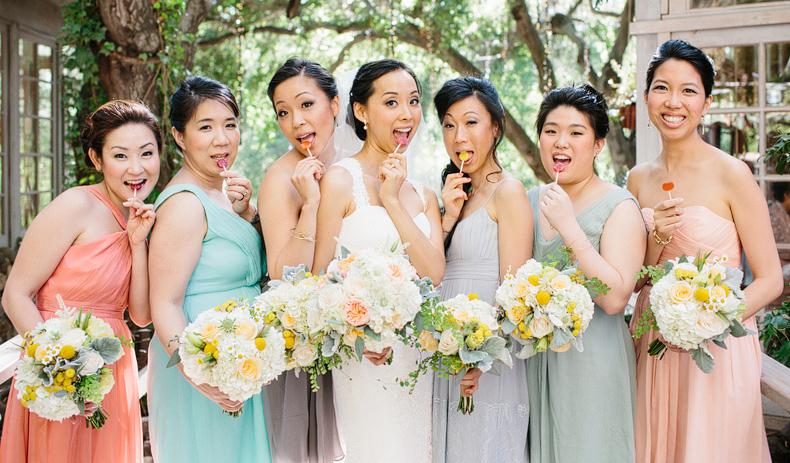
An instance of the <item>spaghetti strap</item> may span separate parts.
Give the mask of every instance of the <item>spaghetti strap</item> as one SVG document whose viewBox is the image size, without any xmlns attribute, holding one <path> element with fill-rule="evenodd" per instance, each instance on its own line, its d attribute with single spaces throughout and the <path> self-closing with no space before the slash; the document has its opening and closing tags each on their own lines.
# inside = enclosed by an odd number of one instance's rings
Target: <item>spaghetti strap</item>
<svg viewBox="0 0 790 463">
<path fill-rule="evenodd" d="M 121 227 L 126 231 L 126 220 L 118 209 L 114 203 L 113 203 L 105 196 L 99 191 L 91 186 L 85 185 L 87 186 L 79 186 L 76 188 L 84 189 L 89 191 L 94 194 L 97 198 L 107 206 L 113 214 L 116 219 Z"/>
<path fill-rule="evenodd" d="M 503 181 L 505 179 L 501 179 L 495 186 L 495 187 L 491 193 L 489 195 L 482 207 L 485 207 L 493 196 L 496 191 Z"/>
</svg>

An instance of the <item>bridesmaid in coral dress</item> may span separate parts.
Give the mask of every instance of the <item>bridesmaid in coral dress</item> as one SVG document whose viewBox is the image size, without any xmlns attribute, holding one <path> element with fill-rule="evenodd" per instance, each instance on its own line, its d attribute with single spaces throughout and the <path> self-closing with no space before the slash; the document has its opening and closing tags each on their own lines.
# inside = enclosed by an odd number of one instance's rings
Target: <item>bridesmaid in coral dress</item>
<svg viewBox="0 0 790 463">
<path fill-rule="evenodd" d="M 153 205 L 143 205 L 143 199 L 151 193 L 158 179 L 161 136 L 155 117 L 142 104 L 120 100 L 105 104 L 89 116 L 81 137 L 87 164 L 104 174 L 104 180 L 96 185 L 73 188 L 60 195 L 37 216 L 27 231 L 5 289 L 2 304 L 18 332 L 25 333 L 60 310 L 57 294 L 71 307 L 84 307 L 109 324 L 117 335 L 130 339 L 131 335 L 124 321 L 124 311 L 128 306 L 131 319 L 141 327 L 151 322 L 148 301 L 147 248 L 146 238 L 154 222 Z M 116 384 L 106 396 L 102 404 L 108 415 L 106 423 L 99 429 L 87 428 L 84 417 L 76 416 L 59 422 L 46 420 L 23 408 L 13 387 L 10 392 L 0 448 L 0 461 L 9 463 L 38 462 L 84 463 L 91 462 L 142 462 L 142 433 L 137 383 L 137 364 L 133 348 L 126 348 L 123 357 L 111 366 Z"/>
<path fill-rule="evenodd" d="M 663 149 L 658 157 L 633 169 L 628 180 L 628 188 L 644 207 L 643 214 L 650 232 L 645 263 L 651 265 L 681 256 L 712 252 L 710 258 L 728 256 L 727 265 L 739 267 L 742 247 L 756 279 L 744 290 L 748 307 L 743 317 L 747 328 L 758 331 L 753 315 L 780 294 L 784 282 L 771 229 L 766 201 L 746 164 L 705 143 L 698 133 L 697 126 L 710 105 L 714 71 L 711 61 L 702 51 L 680 40 L 672 40 L 661 45 L 648 68 L 645 98 L 651 123 L 660 131 Z M 637 368 L 637 402 L 636 447 L 637 462 L 668 463 L 730 463 L 769 462 L 770 458 L 763 422 L 760 387 L 761 355 L 757 335 L 728 339 L 726 350 L 712 344 L 708 346 L 716 361 L 713 373 L 704 374 L 685 350 L 669 349 L 661 360 L 647 354 L 648 346 L 658 333 L 652 332 L 636 340 Z M 649 303 L 650 285 L 641 289 L 631 328 Z M 672 200 L 662 188 L 662 183 L 673 182 Z"/>
</svg>

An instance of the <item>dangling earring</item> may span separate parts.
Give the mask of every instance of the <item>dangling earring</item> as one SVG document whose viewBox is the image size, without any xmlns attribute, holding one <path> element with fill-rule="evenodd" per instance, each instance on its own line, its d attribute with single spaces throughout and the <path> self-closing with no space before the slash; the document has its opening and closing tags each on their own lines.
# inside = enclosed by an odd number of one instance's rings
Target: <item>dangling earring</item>
<svg viewBox="0 0 790 463">
<path fill-rule="evenodd" d="M 650 119 L 649 121 L 648 119 L 647 127 L 648 129 L 652 128 L 651 123 Z"/>
<path fill-rule="evenodd" d="M 368 127 L 367 122 L 368 121 L 364 120 L 364 124 L 363 128 L 366 132 L 368 129 Z"/>
</svg>

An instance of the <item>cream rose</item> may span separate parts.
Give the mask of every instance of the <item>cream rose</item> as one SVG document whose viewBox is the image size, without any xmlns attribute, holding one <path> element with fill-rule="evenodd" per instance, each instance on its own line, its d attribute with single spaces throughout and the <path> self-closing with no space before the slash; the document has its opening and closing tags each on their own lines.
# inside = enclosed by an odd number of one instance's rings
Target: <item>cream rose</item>
<svg viewBox="0 0 790 463">
<path fill-rule="evenodd" d="M 682 281 L 675 284 L 670 288 L 669 293 L 670 299 L 672 303 L 683 303 L 687 301 L 691 298 L 693 292 L 690 284 L 686 281 Z"/>
<path fill-rule="evenodd" d="M 293 316 L 288 313 L 283 313 L 279 318 L 284 328 L 289 329 L 289 330 L 293 329 L 296 322 Z"/>
<path fill-rule="evenodd" d="M 327 286 L 320 291 L 318 295 L 318 305 L 324 310 L 338 311 L 342 306 L 346 296 L 345 291 L 341 285 L 332 284 Z"/>
<path fill-rule="evenodd" d="M 438 344 L 437 348 L 439 352 L 445 355 L 453 355 L 457 353 L 460 347 L 459 342 L 453 335 L 451 330 L 447 330 L 442 333 L 441 338 Z"/>
<path fill-rule="evenodd" d="M 75 328 L 68 331 L 63 334 L 57 341 L 60 346 L 69 345 L 76 349 L 80 347 L 86 341 L 87 337 L 84 331 L 80 329 Z"/>
<path fill-rule="evenodd" d="M 257 334 L 257 328 L 256 324 L 251 320 L 246 318 L 236 319 L 235 326 L 235 334 L 238 336 L 248 340 L 254 339 Z"/>
<path fill-rule="evenodd" d="M 439 343 L 435 338 L 432 333 L 424 329 L 420 334 L 418 338 L 418 342 L 421 348 L 426 351 L 430 353 L 436 353 Z"/>
<path fill-rule="evenodd" d="M 104 365 L 103 359 L 99 353 L 90 349 L 90 352 L 84 355 L 82 362 L 82 366 L 79 372 L 80 375 L 85 376 L 96 374 Z"/>
<path fill-rule="evenodd" d="M 201 339 L 206 342 L 210 342 L 214 340 L 218 336 L 220 332 L 220 327 L 214 320 L 209 320 L 200 327 L 199 335 Z"/>
<path fill-rule="evenodd" d="M 519 305 L 509 307 L 506 311 L 506 314 L 508 318 L 512 323 L 517 324 L 523 321 L 527 309 L 526 306 Z"/>
<path fill-rule="evenodd" d="M 459 309 L 454 311 L 453 316 L 457 321 L 462 323 L 462 324 L 470 320 L 471 316 L 471 314 L 465 309 Z"/>
<path fill-rule="evenodd" d="M 558 275 L 550 282 L 550 286 L 555 290 L 563 290 L 570 286 L 571 282 L 570 278 L 566 275 Z"/>
<path fill-rule="evenodd" d="M 542 315 L 542 316 L 533 318 L 530 323 L 529 328 L 534 338 L 541 338 L 551 333 L 553 329 L 553 326 L 547 315 Z"/>
<path fill-rule="evenodd" d="M 723 332 L 729 325 L 728 323 L 724 321 L 721 317 L 711 310 L 704 310 L 699 313 L 695 329 L 697 335 L 706 339 L 713 337 Z"/>
<path fill-rule="evenodd" d="M 526 296 L 527 296 L 528 292 L 528 288 L 526 284 L 522 283 L 518 283 L 513 287 L 515 296 L 523 301 Z"/>
<path fill-rule="evenodd" d="M 114 376 L 110 373 L 105 375 L 100 378 L 99 383 L 101 387 L 101 394 L 105 395 L 110 392 L 115 383 Z"/>
<path fill-rule="evenodd" d="M 237 372 L 240 377 L 249 382 L 253 382 L 258 380 L 260 373 L 261 367 L 258 359 L 254 357 L 249 357 L 239 364 Z"/>
<path fill-rule="evenodd" d="M 292 357 L 300 367 L 306 367 L 312 364 L 316 357 L 317 351 L 314 345 L 310 344 L 300 344 L 295 347 L 292 352 Z"/>
</svg>

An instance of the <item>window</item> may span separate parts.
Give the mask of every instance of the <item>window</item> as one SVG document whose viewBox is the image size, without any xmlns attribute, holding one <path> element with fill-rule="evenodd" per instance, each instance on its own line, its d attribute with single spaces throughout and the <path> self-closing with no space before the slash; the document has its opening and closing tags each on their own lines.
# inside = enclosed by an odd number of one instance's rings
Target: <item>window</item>
<svg viewBox="0 0 790 463">
<path fill-rule="evenodd" d="M 691 0 L 691 8 L 717 8 L 733 6 L 775 2 L 780 0 Z"/>
</svg>

